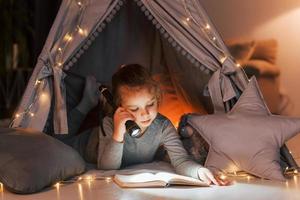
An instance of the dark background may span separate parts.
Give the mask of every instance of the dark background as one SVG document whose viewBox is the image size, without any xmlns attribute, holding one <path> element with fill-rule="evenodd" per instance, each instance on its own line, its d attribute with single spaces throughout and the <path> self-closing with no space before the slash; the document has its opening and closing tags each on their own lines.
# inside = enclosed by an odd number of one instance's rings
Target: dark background
<svg viewBox="0 0 300 200">
<path fill-rule="evenodd" d="M 62 0 L 0 0 L 0 22 L 1 26 L 0 31 L 0 118 L 10 118 L 20 101 L 28 80 L 34 67 L 38 57 L 42 49 L 50 29 L 60 6 Z M 7 60 L 12 57 L 11 55 L 13 43 L 18 43 L 18 63 L 16 69 L 9 68 L 6 66 L 11 66 Z"/>
</svg>

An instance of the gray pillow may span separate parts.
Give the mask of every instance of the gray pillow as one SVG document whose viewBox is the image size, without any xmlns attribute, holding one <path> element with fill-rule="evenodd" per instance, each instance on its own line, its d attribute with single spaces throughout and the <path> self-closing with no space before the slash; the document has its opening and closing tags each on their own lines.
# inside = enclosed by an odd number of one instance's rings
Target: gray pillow
<svg viewBox="0 0 300 200">
<path fill-rule="evenodd" d="M 13 192 L 24 194 L 37 192 L 48 186 L 52 185 L 57 182 L 71 177 L 83 173 L 85 169 L 85 163 L 78 153 L 70 147 L 55 139 L 41 132 L 27 129 L 0 128 L 0 180 L 7 189 Z"/>
<path fill-rule="evenodd" d="M 209 144 L 209 150 L 205 164 L 206 167 L 216 173 L 221 172 L 223 173 L 234 174 L 239 171 L 245 171 L 254 175 L 267 179 L 285 181 L 280 164 L 280 148 L 286 141 L 300 132 L 300 118 L 291 117 L 276 115 L 272 115 L 266 105 L 255 78 L 253 77 L 237 102 L 231 110 L 227 113 L 222 114 L 220 113 L 208 115 L 195 115 L 188 118 L 187 123 L 191 125 Z"/>
</svg>

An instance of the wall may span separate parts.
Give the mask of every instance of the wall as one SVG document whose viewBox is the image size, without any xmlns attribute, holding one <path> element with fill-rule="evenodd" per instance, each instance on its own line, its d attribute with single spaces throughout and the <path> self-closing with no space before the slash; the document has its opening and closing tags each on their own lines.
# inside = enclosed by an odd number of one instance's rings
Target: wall
<svg viewBox="0 0 300 200">
<path fill-rule="evenodd" d="M 243 38 L 259 39 L 274 38 L 278 40 L 278 56 L 277 64 L 281 70 L 281 76 L 280 78 L 282 89 L 290 98 L 291 104 L 288 114 L 292 116 L 300 116 L 300 60 L 300 0 L 289 0 L 285 1 L 281 0 L 253 0 L 249 1 L 245 0 L 200 0 L 216 27 L 223 37 L 225 39 L 234 38 L 238 37 Z M 300 159 L 300 133 L 298 136 L 289 141 L 288 145 L 294 152 L 294 156 Z"/>
</svg>

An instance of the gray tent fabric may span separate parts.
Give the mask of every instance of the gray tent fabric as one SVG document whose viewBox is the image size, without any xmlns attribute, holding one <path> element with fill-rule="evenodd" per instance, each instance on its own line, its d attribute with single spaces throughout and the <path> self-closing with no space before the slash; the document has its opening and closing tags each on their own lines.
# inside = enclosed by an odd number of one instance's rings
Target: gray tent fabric
<svg viewBox="0 0 300 200">
<path fill-rule="evenodd" d="M 54 132 L 58 134 L 68 134 L 67 121 L 66 89 L 65 80 L 69 71 L 85 76 L 89 74 L 94 74 L 100 82 L 107 82 L 118 65 L 130 62 L 137 62 L 145 65 L 154 73 L 168 73 L 177 89 L 177 93 L 181 92 L 186 101 L 197 102 L 196 98 L 201 98 L 207 84 L 215 112 L 224 112 L 228 111 L 244 89 L 248 81 L 242 70 L 229 54 L 221 38 L 198 1 L 194 0 L 139 0 L 135 1 L 117 0 L 86 0 L 78 1 L 64 0 L 53 25 L 22 99 L 11 125 L 13 127 L 28 127 L 43 131 L 50 109 L 51 101 L 54 102 L 53 118 Z M 191 90 L 192 82 L 195 87 Z"/>
</svg>

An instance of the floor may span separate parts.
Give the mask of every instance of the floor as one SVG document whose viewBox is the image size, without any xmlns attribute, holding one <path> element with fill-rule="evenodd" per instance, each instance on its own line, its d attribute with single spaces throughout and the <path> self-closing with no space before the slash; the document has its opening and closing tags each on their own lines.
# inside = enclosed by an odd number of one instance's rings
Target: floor
<svg viewBox="0 0 300 200">
<path fill-rule="evenodd" d="M 146 200 L 183 199 L 187 200 L 202 199 L 211 200 L 220 199 L 241 200 L 239 199 L 248 200 L 293 200 L 300 199 L 300 176 L 296 176 L 286 182 L 276 182 L 250 177 L 234 177 L 234 184 L 230 186 L 215 186 L 198 188 L 198 187 L 179 187 L 136 189 L 123 189 L 118 187 L 111 179 L 102 177 L 107 177 L 116 172 L 101 172 L 91 170 L 83 178 L 92 177 L 90 176 L 96 177 L 96 180 L 84 179 L 74 183 L 62 184 L 58 186 L 54 186 L 42 192 L 31 195 L 16 195 L 4 190 L 0 194 L 0 200 L 93 200 L 97 199 L 114 200 Z M 156 169 L 159 164 L 155 163 L 143 167 L 146 169 Z M 163 166 L 162 170 L 168 169 L 168 166 Z M 144 168 L 136 168 L 140 170 Z"/>
</svg>

